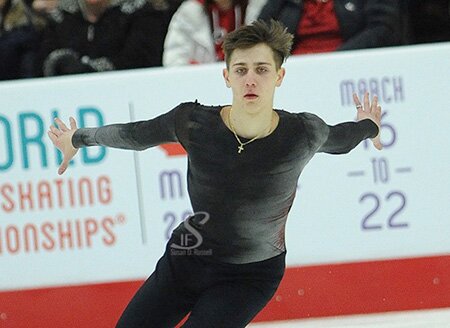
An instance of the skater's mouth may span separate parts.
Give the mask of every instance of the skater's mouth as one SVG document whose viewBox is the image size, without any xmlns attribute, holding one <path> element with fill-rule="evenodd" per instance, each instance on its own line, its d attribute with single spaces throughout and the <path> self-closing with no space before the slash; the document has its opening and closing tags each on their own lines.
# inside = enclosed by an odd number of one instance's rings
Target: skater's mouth
<svg viewBox="0 0 450 328">
<path fill-rule="evenodd" d="M 244 95 L 244 98 L 250 100 L 252 100 L 258 98 L 258 95 L 252 93 L 248 93 Z"/>
</svg>

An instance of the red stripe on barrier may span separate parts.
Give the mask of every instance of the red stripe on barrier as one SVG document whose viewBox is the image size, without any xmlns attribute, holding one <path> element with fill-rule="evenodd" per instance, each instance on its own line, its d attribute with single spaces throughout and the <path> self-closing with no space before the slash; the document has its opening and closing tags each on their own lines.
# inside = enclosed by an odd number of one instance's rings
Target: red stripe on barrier
<svg viewBox="0 0 450 328">
<path fill-rule="evenodd" d="M 128 302 L 142 283 L 142 281 L 132 281 L 120 283 L 100 284 L 17 291 L 0 293 L 0 327 L 9 328 L 57 328 L 61 327 L 70 328 L 110 328 L 114 326 Z"/>
<path fill-rule="evenodd" d="M 254 321 L 267 321 L 353 314 L 439 308 L 450 307 L 450 255 L 418 258 L 325 265 L 288 268 L 281 284 L 273 299 Z M 129 300 L 143 282 L 141 281 L 125 282 L 28 290 L 0 292 L 0 327 L 10 328 L 50 328 L 54 327 L 79 328 L 112 328 Z"/>
<path fill-rule="evenodd" d="M 437 257 L 429 257 L 339 264 L 290 268 L 286 272 L 283 280 L 273 299 L 257 317 L 255 321 L 266 321 L 318 317 L 373 313 L 450 307 L 450 256 L 441 256 Z"/>
</svg>

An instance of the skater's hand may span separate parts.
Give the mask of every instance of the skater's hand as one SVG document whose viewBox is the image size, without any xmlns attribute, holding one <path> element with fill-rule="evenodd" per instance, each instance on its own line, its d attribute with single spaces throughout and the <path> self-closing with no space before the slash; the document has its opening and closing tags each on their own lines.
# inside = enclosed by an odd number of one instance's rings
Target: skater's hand
<svg viewBox="0 0 450 328">
<path fill-rule="evenodd" d="M 364 95 L 364 105 L 362 105 L 356 93 L 353 93 L 353 99 L 357 109 L 357 122 L 366 119 L 370 119 L 378 126 L 379 132 L 376 137 L 371 139 L 375 148 L 379 150 L 383 148 L 380 138 L 381 128 L 381 107 L 378 103 L 378 97 L 374 96 L 370 104 L 369 98 L 369 94 L 367 91 Z"/>
<path fill-rule="evenodd" d="M 66 170 L 69 164 L 70 160 L 74 157 L 78 150 L 77 148 L 73 147 L 72 141 L 72 137 L 75 132 L 78 128 L 75 119 L 72 117 L 70 117 L 70 130 L 59 118 L 55 118 L 56 127 L 52 125 L 48 131 L 48 135 L 51 140 L 56 147 L 62 152 L 63 156 L 63 161 L 60 166 L 58 170 L 59 175 L 63 174 Z"/>
</svg>

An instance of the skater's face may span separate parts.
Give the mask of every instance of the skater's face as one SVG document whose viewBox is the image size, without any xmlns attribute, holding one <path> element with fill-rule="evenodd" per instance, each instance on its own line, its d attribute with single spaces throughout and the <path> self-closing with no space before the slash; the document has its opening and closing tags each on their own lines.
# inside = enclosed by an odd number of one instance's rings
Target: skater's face
<svg viewBox="0 0 450 328">
<path fill-rule="evenodd" d="M 263 42 L 247 49 L 235 49 L 231 55 L 229 68 L 224 69 L 223 73 L 226 85 L 232 89 L 233 95 L 233 104 L 240 104 L 246 106 L 252 105 L 267 106 L 272 108 L 275 88 L 280 86 L 285 74 L 284 68 L 277 68 L 272 49 Z"/>
</svg>

